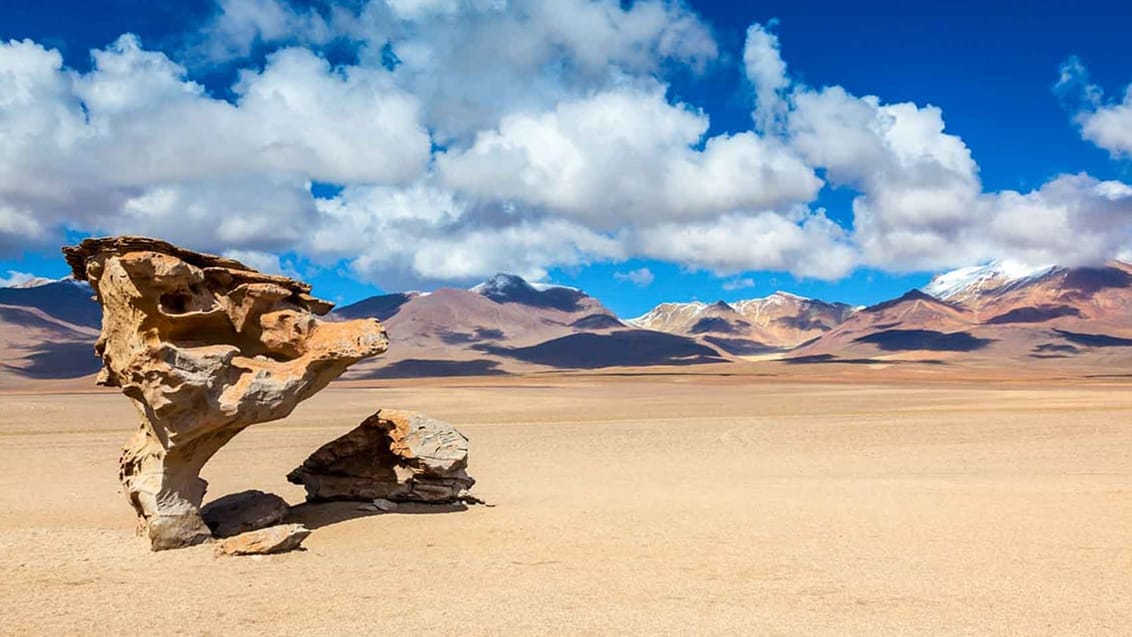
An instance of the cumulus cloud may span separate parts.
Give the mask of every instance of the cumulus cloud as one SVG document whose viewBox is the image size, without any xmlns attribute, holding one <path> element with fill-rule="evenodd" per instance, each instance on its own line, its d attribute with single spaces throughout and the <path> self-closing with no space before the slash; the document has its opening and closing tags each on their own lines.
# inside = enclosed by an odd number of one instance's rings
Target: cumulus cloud
<svg viewBox="0 0 1132 637">
<path fill-rule="evenodd" d="M 625 223 L 708 217 L 739 209 L 765 209 L 793 202 L 811 200 L 823 184 L 809 167 L 781 143 L 749 133 L 703 139 L 709 123 L 705 114 L 666 101 L 661 86 L 648 89 L 617 89 L 583 99 L 561 103 L 551 112 L 534 115 L 522 114 L 505 117 L 498 129 L 479 134 L 470 149 L 442 154 L 436 159 L 441 177 L 448 186 L 480 197 L 518 200 L 529 205 L 556 210 L 595 225 L 616 226 Z M 694 148 L 703 141 L 702 151 Z"/>
<path fill-rule="evenodd" d="M 208 61 L 226 61 L 247 56 L 256 44 L 269 45 L 283 42 L 296 44 L 321 45 L 338 38 L 337 29 L 314 9 L 299 10 L 279 0 L 218 0 L 214 18 L 203 31 L 191 53 L 202 56 Z"/>
<path fill-rule="evenodd" d="M 94 69 L 84 75 L 64 68 L 60 54 L 29 41 L 0 44 L 0 124 L 11 133 L 0 151 L 0 248 L 49 239 L 62 223 L 71 227 L 174 236 L 197 247 L 221 248 L 289 244 L 297 240 L 316 212 L 308 184 L 312 179 L 343 184 L 371 182 L 402 183 L 422 175 L 429 161 L 430 138 L 419 121 L 416 99 L 394 87 L 386 70 L 331 67 L 326 61 L 303 49 L 286 49 L 271 55 L 264 69 L 241 73 L 234 103 L 212 98 L 165 54 L 144 50 L 136 37 L 127 35 L 94 54 Z"/>
<path fill-rule="evenodd" d="M 0 288 L 20 286 L 39 279 L 40 278 L 32 274 L 18 271 L 8 270 L 6 276 L 0 276 Z"/>
<path fill-rule="evenodd" d="M 755 119 L 763 131 L 773 131 L 781 124 L 787 109 L 785 93 L 790 84 L 787 77 L 786 64 L 780 54 L 778 36 L 765 26 L 760 24 L 755 24 L 750 26 L 747 32 L 743 58 L 746 77 L 755 90 L 756 99 L 755 108 Z"/>
<path fill-rule="evenodd" d="M 471 280 L 503 270 L 544 281 L 552 268 L 648 257 L 708 270 L 739 286 L 749 270 L 786 270 L 800 276 L 834 280 L 863 265 L 897 271 L 940 268 L 994 258 L 1083 263 L 1131 251 L 1132 203 L 1127 183 L 1065 174 L 1030 192 L 987 192 L 970 150 L 935 106 L 854 95 L 839 86 L 812 88 L 791 78 L 773 24 L 750 26 L 740 68 L 754 95 L 749 129 L 712 133 L 709 113 L 673 98 L 664 77 L 674 67 L 696 72 L 723 59 L 709 27 L 679 0 L 373 0 L 294 5 L 285 0 L 219 0 L 214 15 L 185 50 L 175 54 L 151 50 L 129 33 L 93 53 L 89 72 L 66 68 L 60 53 L 30 40 L 0 44 L 0 253 L 13 254 L 58 240 L 63 231 L 155 234 L 194 247 L 230 254 L 269 271 L 290 272 L 284 253 L 325 268 L 343 263 L 352 276 L 392 289 Z M 1107 103 L 1079 65 L 1063 67 L 1062 95 L 1075 85 L 1082 135 L 1116 155 L 1130 154 L 1129 100 Z M 850 211 L 829 215 L 815 204 L 827 182 L 856 192 Z M 199 82 L 220 63 L 237 78 L 221 98 Z M 330 44 L 347 44 L 356 55 L 349 64 L 332 65 L 325 54 Z M 619 274 L 640 285 L 653 274 L 645 268 Z"/>
<path fill-rule="evenodd" d="M 721 285 L 725 291 L 734 291 L 754 287 L 756 284 L 753 278 L 745 277 L 743 278 L 735 278 L 724 281 Z"/>
<path fill-rule="evenodd" d="M 466 140 L 479 131 L 496 127 L 501 117 L 517 112 L 550 111 L 561 100 L 577 99 L 612 86 L 627 78 L 655 75 L 666 61 L 702 68 L 719 54 L 708 27 L 681 2 L 666 0 L 640 0 L 627 5 L 616 0 L 528 0 L 460 2 L 405 0 L 389 3 L 395 12 L 394 29 L 366 29 L 363 57 L 375 63 L 391 49 L 397 60 L 397 78 L 426 104 L 427 121 L 440 141 Z M 369 2 L 362 13 L 372 23 L 383 2 Z"/>
<path fill-rule="evenodd" d="M 628 282 L 639 287 L 647 287 L 652 284 L 655 279 L 654 275 L 648 267 L 640 268 L 624 272 L 615 272 L 613 275 L 614 279 L 623 282 Z"/>
<path fill-rule="evenodd" d="M 1036 264 L 1054 262 L 1072 264 L 1102 261 L 1115 255 L 1132 241 L 1132 202 L 1125 193 L 1128 185 L 1118 182 L 1100 182 L 1086 175 L 1060 175 L 1031 193 L 985 191 L 978 176 L 979 168 L 962 138 L 947 131 L 942 111 L 937 106 L 885 102 L 878 96 L 856 96 L 837 86 L 816 89 L 789 80 L 778 55 L 778 40 L 757 25 L 750 30 L 746 63 L 758 97 L 754 120 L 777 123 L 788 146 L 800 154 L 808 166 L 823 170 L 828 181 L 854 189 L 852 242 L 859 255 L 859 264 L 895 271 L 930 270 L 1006 258 Z M 1120 147 L 1116 132 L 1121 114 L 1116 109 L 1097 109 L 1082 126 L 1085 131 L 1105 130 L 1111 151 Z M 1073 83 L 1074 68 L 1062 67 L 1062 84 Z M 1091 103 L 1100 93 L 1095 87 L 1085 87 L 1083 95 Z"/>
<path fill-rule="evenodd" d="M 852 270 L 858 262 L 855 251 L 840 227 L 821 214 L 803 213 L 794 219 L 770 211 L 753 214 L 732 214 L 709 222 L 660 224 L 642 229 L 635 235 L 636 252 L 649 257 L 686 264 L 725 276 L 748 270 L 772 270 L 793 272 L 801 276 L 830 280 L 840 278 Z"/>
<path fill-rule="evenodd" d="M 498 204 L 476 205 L 446 190 L 421 181 L 409 187 L 364 186 L 347 188 L 335 198 L 316 202 L 323 219 L 304 245 L 308 253 L 327 260 L 347 259 L 356 277 L 396 287 L 411 287 L 422 282 L 467 281 L 502 271 L 515 273 L 537 282 L 547 278 L 550 265 L 582 265 L 598 260 L 618 260 L 627 257 L 620 240 L 564 219 L 523 215 L 511 207 Z"/>
<path fill-rule="evenodd" d="M 1064 62 L 1061 68 L 1061 75 L 1055 89 L 1062 98 L 1073 103 L 1074 120 L 1080 127 L 1083 138 L 1106 150 L 1115 157 L 1132 157 L 1132 83 L 1127 87 L 1121 101 L 1105 101 L 1103 89 L 1090 81 L 1087 70 L 1078 58 L 1073 57 Z"/>
</svg>

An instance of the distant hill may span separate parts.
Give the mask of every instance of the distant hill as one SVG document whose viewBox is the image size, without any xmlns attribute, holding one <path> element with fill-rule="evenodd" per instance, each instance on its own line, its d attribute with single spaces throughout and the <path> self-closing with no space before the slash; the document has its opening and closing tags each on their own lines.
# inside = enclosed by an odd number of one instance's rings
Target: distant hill
<svg viewBox="0 0 1132 637">
<path fill-rule="evenodd" d="M 1068 365 L 1078 362 L 1132 364 L 1132 265 L 1112 260 L 1104 266 L 1069 268 L 1053 266 L 1032 269 L 1008 267 L 998 264 L 962 269 L 937 276 L 922 291 L 914 290 L 899 298 L 863 310 L 818 339 L 790 353 L 792 358 L 829 362 L 841 359 L 962 361 L 978 363 L 1057 359 Z"/>
<path fill-rule="evenodd" d="M 719 352 L 686 337 L 671 338 L 631 327 L 620 320 L 599 301 L 580 290 L 556 286 L 536 286 L 513 274 L 498 274 L 471 289 L 442 288 L 428 294 L 389 295 L 363 300 L 334 312 L 343 317 L 375 316 L 384 320 L 391 342 L 390 350 L 381 357 L 357 365 L 348 374 L 348 378 L 515 373 L 552 369 L 594 368 L 618 365 L 682 364 L 723 360 Z"/>
<path fill-rule="evenodd" d="M 34 285 L 0 288 L 0 306 L 7 306 L 39 309 L 46 314 L 68 323 L 98 329 L 101 323 L 101 309 L 92 297 L 93 293 L 87 282 L 79 282 L 67 278 L 59 280 L 51 280 L 37 279 Z"/>
<path fill-rule="evenodd" d="M 908 363 L 996 365 L 1048 364 L 1132 368 L 1132 264 L 1113 261 L 1102 266 L 1025 268 L 995 263 L 943 273 L 923 288 L 863 309 L 779 292 L 765 297 L 727 303 L 663 303 L 641 317 L 622 321 L 597 299 L 575 288 L 532 284 L 515 275 L 499 274 L 470 289 L 443 288 L 430 292 L 408 292 L 379 295 L 333 310 L 328 319 L 375 317 L 383 320 L 392 341 L 388 353 L 351 368 L 345 378 L 373 378 L 484 375 L 622 366 L 687 365 L 755 357 L 780 358 L 792 364 L 865 363 Z M 31 380 L 63 380 L 92 375 L 99 368 L 93 350 L 102 314 L 85 282 L 37 280 L 18 288 L 0 288 L 0 388 Z"/>
<path fill-rule="evenodd" d="M 62 379 L 83 377 L 97 372 L 100 364 L 93 351 L 101 320 L 101 309 L 91 298 L 92 292 L 87 284 L 67 279 L 55 281 L 39 279 L 19 287 L 0 288 L 0 387 L 7 385 L 13 379 Z"/>
<path fill-rule="evenodd" d="M 777 292 L 767 297 L 744 300 L 729 304 L 723 301 L 707 304 L 698 302 L 661 304 L 646 314 L 628 321 L 631 325 L 668 333 L 698 338 L 734 355 L 760 354 L 788 350 L 822 335 L 843 322 L 855 312 L 853 307 L 839 303 L 830 303 L 782 292 Z"/>
</svg>

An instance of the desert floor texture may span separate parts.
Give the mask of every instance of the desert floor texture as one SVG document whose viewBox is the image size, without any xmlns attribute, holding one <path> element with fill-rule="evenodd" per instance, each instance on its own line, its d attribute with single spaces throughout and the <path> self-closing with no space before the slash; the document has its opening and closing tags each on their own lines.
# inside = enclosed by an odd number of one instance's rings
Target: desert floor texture
<svg viewBox="0 0 1132 637">
<path fill-rule="evenodd" d="M 115 392 L 0 394 L 0 633 L 7 634 L 691 634 L 1125 634 L 1132 629 L 1132 399 L 1131 378 L 1034 379 L 892 377 L 855 371 L 856 378 L 674 373 L 644 375 L 555 375 L 543 377 L 395 381 L 369 387 L 334 386 L 305 403 L 287 420 L 254 426 L 223 449 L 204 470 L 211 498 L 253 487 L 278 493 L 296 505 L 303 494 L 283 477 L 318 446 L 350 429 L 379 406 L 419 409 L 457 424 L 471 439 L 474 492 L 494 506 L 457 511 L 407 507 L 396 513 L 364 513 L 347 503 L 301 507 L 294 516 L 316 530 L 301 552 L 256 558 L 215 558 L 209 546 L 153 554 L 133 533 L 133 513 L 118 491 L 116 455 L 137 421 L 127 401 Z"/>
</svg>

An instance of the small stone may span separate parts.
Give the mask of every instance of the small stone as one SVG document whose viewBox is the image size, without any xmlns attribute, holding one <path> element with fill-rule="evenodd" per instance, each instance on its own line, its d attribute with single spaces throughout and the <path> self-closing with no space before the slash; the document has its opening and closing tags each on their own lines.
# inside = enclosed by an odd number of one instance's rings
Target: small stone
<svg viewBox="0 0 1132 637">
<path fill-rule="evenodd" d="M 290 509 L 287 503 L 277 495 L 257 490 L 250 490 L 224 496 L 208 504 L 201 508 L 201 516 L 214 537 L 221 538 L 231 537 L 239 534 L 280 524 L 286 517 Z"/>
<path fill-rule="evenodd" d="M 311 534 L 310 530 L 300 524 L 286 524 L 248 532 L 228 538 L 218 544 L 217 553 L 225 555 L 259 555 L 279 553 L 297 549 L 306 538 Z"/>
<path fill-rule="evenodd" d="M 398 506 L 395 502 L 386 499 L 378 498 L 373 501 L 373 506 L 379 510 L 388 512 L 397 510 Z"/>
</svg>

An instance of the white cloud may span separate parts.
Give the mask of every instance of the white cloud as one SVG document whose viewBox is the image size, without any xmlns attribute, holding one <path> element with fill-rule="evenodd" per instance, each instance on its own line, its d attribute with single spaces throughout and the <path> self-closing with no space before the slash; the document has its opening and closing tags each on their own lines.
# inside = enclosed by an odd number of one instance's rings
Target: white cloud
<svg viewBox="0 0 1132 637">
<path fill-rule="evenodd" d="M 160 53 L 144 50 L 136 38 L 127 35 L 94 55 L 94 70 L 83 75 L 64 69 L 59 54 L 28 41 L 0 45 L 0 126 L 11 131 L 0 151 L 0 249 L 50 237 L 60 223 L 79 228 L 165 235 L 202 248 L 252 248 L 295 241 L 315 219 L 307 181 L 402 183 L 422 175 L 429 160 L 430 138 L 419 122 L 417 100 L 396 88 L 386 71 L 353 67 L 335 69 L 309 51 L 288 48 L 271 55 L 264 70 L 242 72 L 235 104 L 212 98 L 185 77 L 186 70 Z"/>
<path fill-rule="evenodd" d="M 216 15 L 204 31 L 195 52 L 212 61 L 223 61 L 246 56 L 251 52 L 253 45 L 277 43 L 325 44 L 337 37 L 335 28 L 317 12 L 312 9 L 301 11 L 279 0 L 217 0 Z"/>
<path fill-rule="evenodd" d="M 720 286 L 726 291 L 734 291 L 754 287 L 756 283 L 753 278 L 735 278 L 724 281 Z"/>
<path fill-rule="evenodd" d="M 254 250 L 229 250 L 222 253 L 225 257 L 236 260 L 256 270 L 264 273 L 288 276 L 294 278 L 302 278 L 291 263 L 283 260 L 279 255 L 267 252 Z"/>
<path fill-rule="evenodd" d="M 12 254 L 57 240 L 63 231 L 154 234 L 201 249 L 235 254 L 271 271 L 287 271 L 278 254 L 294 253 L 323 267 L 344 261 L 353 275 L 389 288 L 471 280 L 504 270 L 543 280 L 550 268 L 639 257 L 665 260 L 731 277 L 726 285 L 746 283 L 746 270 L 779 270 L 833 280 L 863 265 L 895 271 L 949 267 L 992 258 L 1080 264 L 1130 252 L 1132 198 L 1127 184 L 1079 175 L 1062 175 L 1029 193 L 984 191 L 971 151 L 935 106 L 856 96 L 837 86 L 813 88 L 791 79 L 772 25 L 749 28 L 741 68 L 755 95 L 750 129 L 712 135 L 708 113 L 670 97 L 664 74 L 675 65 L 696 71 L 721 58 L 710 30 L 684 3 L 673 0 L 369 0 L 298 7 L 283 0 L 223 0 L 197 42 L 177 56 L 149 50 L 130 34 L 93 53 L 92 71 L 66 69 L 59 53 L 30 41 L 0 43 L 0 253 Z M 1107 103 L 1079 64 L 1063 67 L 1062 95 L 1076 91 L 1082 135 L 1116 155 L 1131 154 L 1130 98 Z M 856 192 L 851 211 L 832 216 L 813 205 L 824 180 Z M 239 77 L 223 100 L 193 80 L 213 69 L 203 60 L 223 60 Z M 357 63 L 332 67 L 320 53 L 332 41 L 356 47 Z M 314 181 L 343 187 L 333 199 L 314 198 Z"/>
<path fill-rule="evenodd" d="M 794 82 L 783 90 L 785 64 L 777 64 L 777 40 L 760 28 L 752 27 L 748 47 L 748 73 L 757 84 L 776 88 L 773 94 L 757 90 L 759 108 L 786 109 L 784 115 L 772 113 L 776 121 L 784 121 L 786 143 L 832 182 L 852 188 L 859 193 L 853 202 L 853 243 L 859 252 L 859 263 L 892 271 L 930 270 L 1006 258 L 1035 264 L 1054 262 L 1074 264 L 1103 261 L 1129 243 L 1132 230 L 1132 200 L 1123 193 L 1128 186 L 1118 182 L 1098 182 L 1087 175 L 1059 176 L 1032 193 L 984 192 L 971 151 L 960 137 L 947 132 L 940 108 L 909 103 L 886 104 L 877 96 L 856 97 L 838 86 L 815 89 Z M 1073 70 L 1063 66 L 1063 83 L 1071 81 Z M 1086 100 L 1094 100 L 1098 91 L 1085 90 Z M 768 115 L 756 111 L 755 120 Z"/>
<path fill-rule="evenodd" d="M 430 239 L 419 243 L 414 251 L 412 263 L 413 271 L 427 278 L 446 280 L 464 280 L 481 277 L 492 272 L 506 272 L 515 273 L 531 281 L 545 281 L 548 276 L 547 267 L 551 264 L 566 266 L 584 265 L 596 259 L 623 259 L 625 255 L 617 241 L 563 220 L 545 220 L 519 223 L 501 228 L 478 228 L 455 235 Z"/>
<path fill-rule="evenodd" d="M 1105 103 L 1102 87 L 1090 82 L 1087 70 L 1078 58 L 1073 57 L 1062 64 L 1060 78 L 1054 90 L 1064 99 L 1074 102 L 1074 120 L 1080 127 L 1083 138 L 1106 150 L 1115 157 L 1132 157 L 1132 83 L 1126 88 L 1122 101 Z"/>
<path fill-rule="evenodd" d="M 652 284 L 655 279 L 654 275 L 649 268 L 644 267 L 624 272 L 614 272 L 613 277 L 618 281 L 631 283 L 639 287 L 647 287 Z"/>
<path fill-rule="evenodd" d="M 779 42 L 777 36 L 761 24 L 755 24 L 750 26 L 747 32 L 743 60 L 747 78 L 756 91 L 755 118 L 762 131 L 774 131 L 782 123 L 787 107 L 785 93 L 790 84 L 786 74 L 786 65 L 779 52 Z"/>
<path fill-rule="evenodd" d="M 411 288 L 424 282 L 467 281 L 503 271 L 519 274 L 534 282 L 546 279 L 550 265 L 579 265 L 597 260 L 622 259 L 626 256 L 619 240 L 564 219 L 528 217 L 496 204 L 480 208 L 458 198 L 452 192 L 419 182 L 408 188 L 384 187 L 349 187 L 336 198 L 317 202 L 322 220 L 304 245 L 305 252 L 326 260 L 347 259 L 355 276 L 396 288 Z"/>
<path fill-rule="evenodd" d="M 440 0 L 403 0 L 391 2 L 395 15 L 393 27 L 381 16 L 384 3 L 375 0 L 368 3 L 359 15 L 369 26 L 357 32 L 365 43 L 363 58 L 378 65 L 388 43 L 400 63 L 395 72 L 400 83 L 424 102 L 427 122 L 440 141 L 466 140 L 478 131 L 495 127 L 503 115 L 551 110 L 561 100 L 577 99 L 615 85 L 627 77 L 647 77 L 658 72 L 666 60 L 701 68 L 719 54 L 709 29 L 681 3 L 668 0 L 639 0 L 626 7 L 616 0 L 479 0 L 455 2 Z"/>
<path fill-rule="evenodd" d="M 732 210 L 763 209 L 813 199 L 822 183 L 800 159 L 778 142 L 749 133 L 708 138 L 701 151 L 696 149 L 708 127 L 708 117 L 683 105 L 669 104 L 661 86 L 647 88 L 623 88 L 600 93 L 584 99 L 562 102 L 552 112 L 506 116 L 497 130 L 480 133 L 471 148 L 438 156 L 438 171 L 447 186 L 485 198 L 510 199 L 560 212 L 599 227 L 616 227 L 624 223 L 712 217 Z"/>
<path fill-rule="evenodd" d="M 21 286 L 32 281 L 40 280 L 41 278 L 29 273 L 7 270 L 7 276 L 0 276 L 0 288 Z"/>
<path fill-rule="evenodd" d="M 857 256 L 841 227 L 819 214 L 803 213 L 794 219 L 770 212 L 752 214 L 732 214 L 710 222 L 688 223 L 669 223 L 641 229 L 635 237 L 637 252 L 648 257 L 686 264 L 725 276 L 749 270 L 766 270 L 789 271 L 804 277 L 836 279 L 848 274 L 857 264 Z"/>
</svg>

